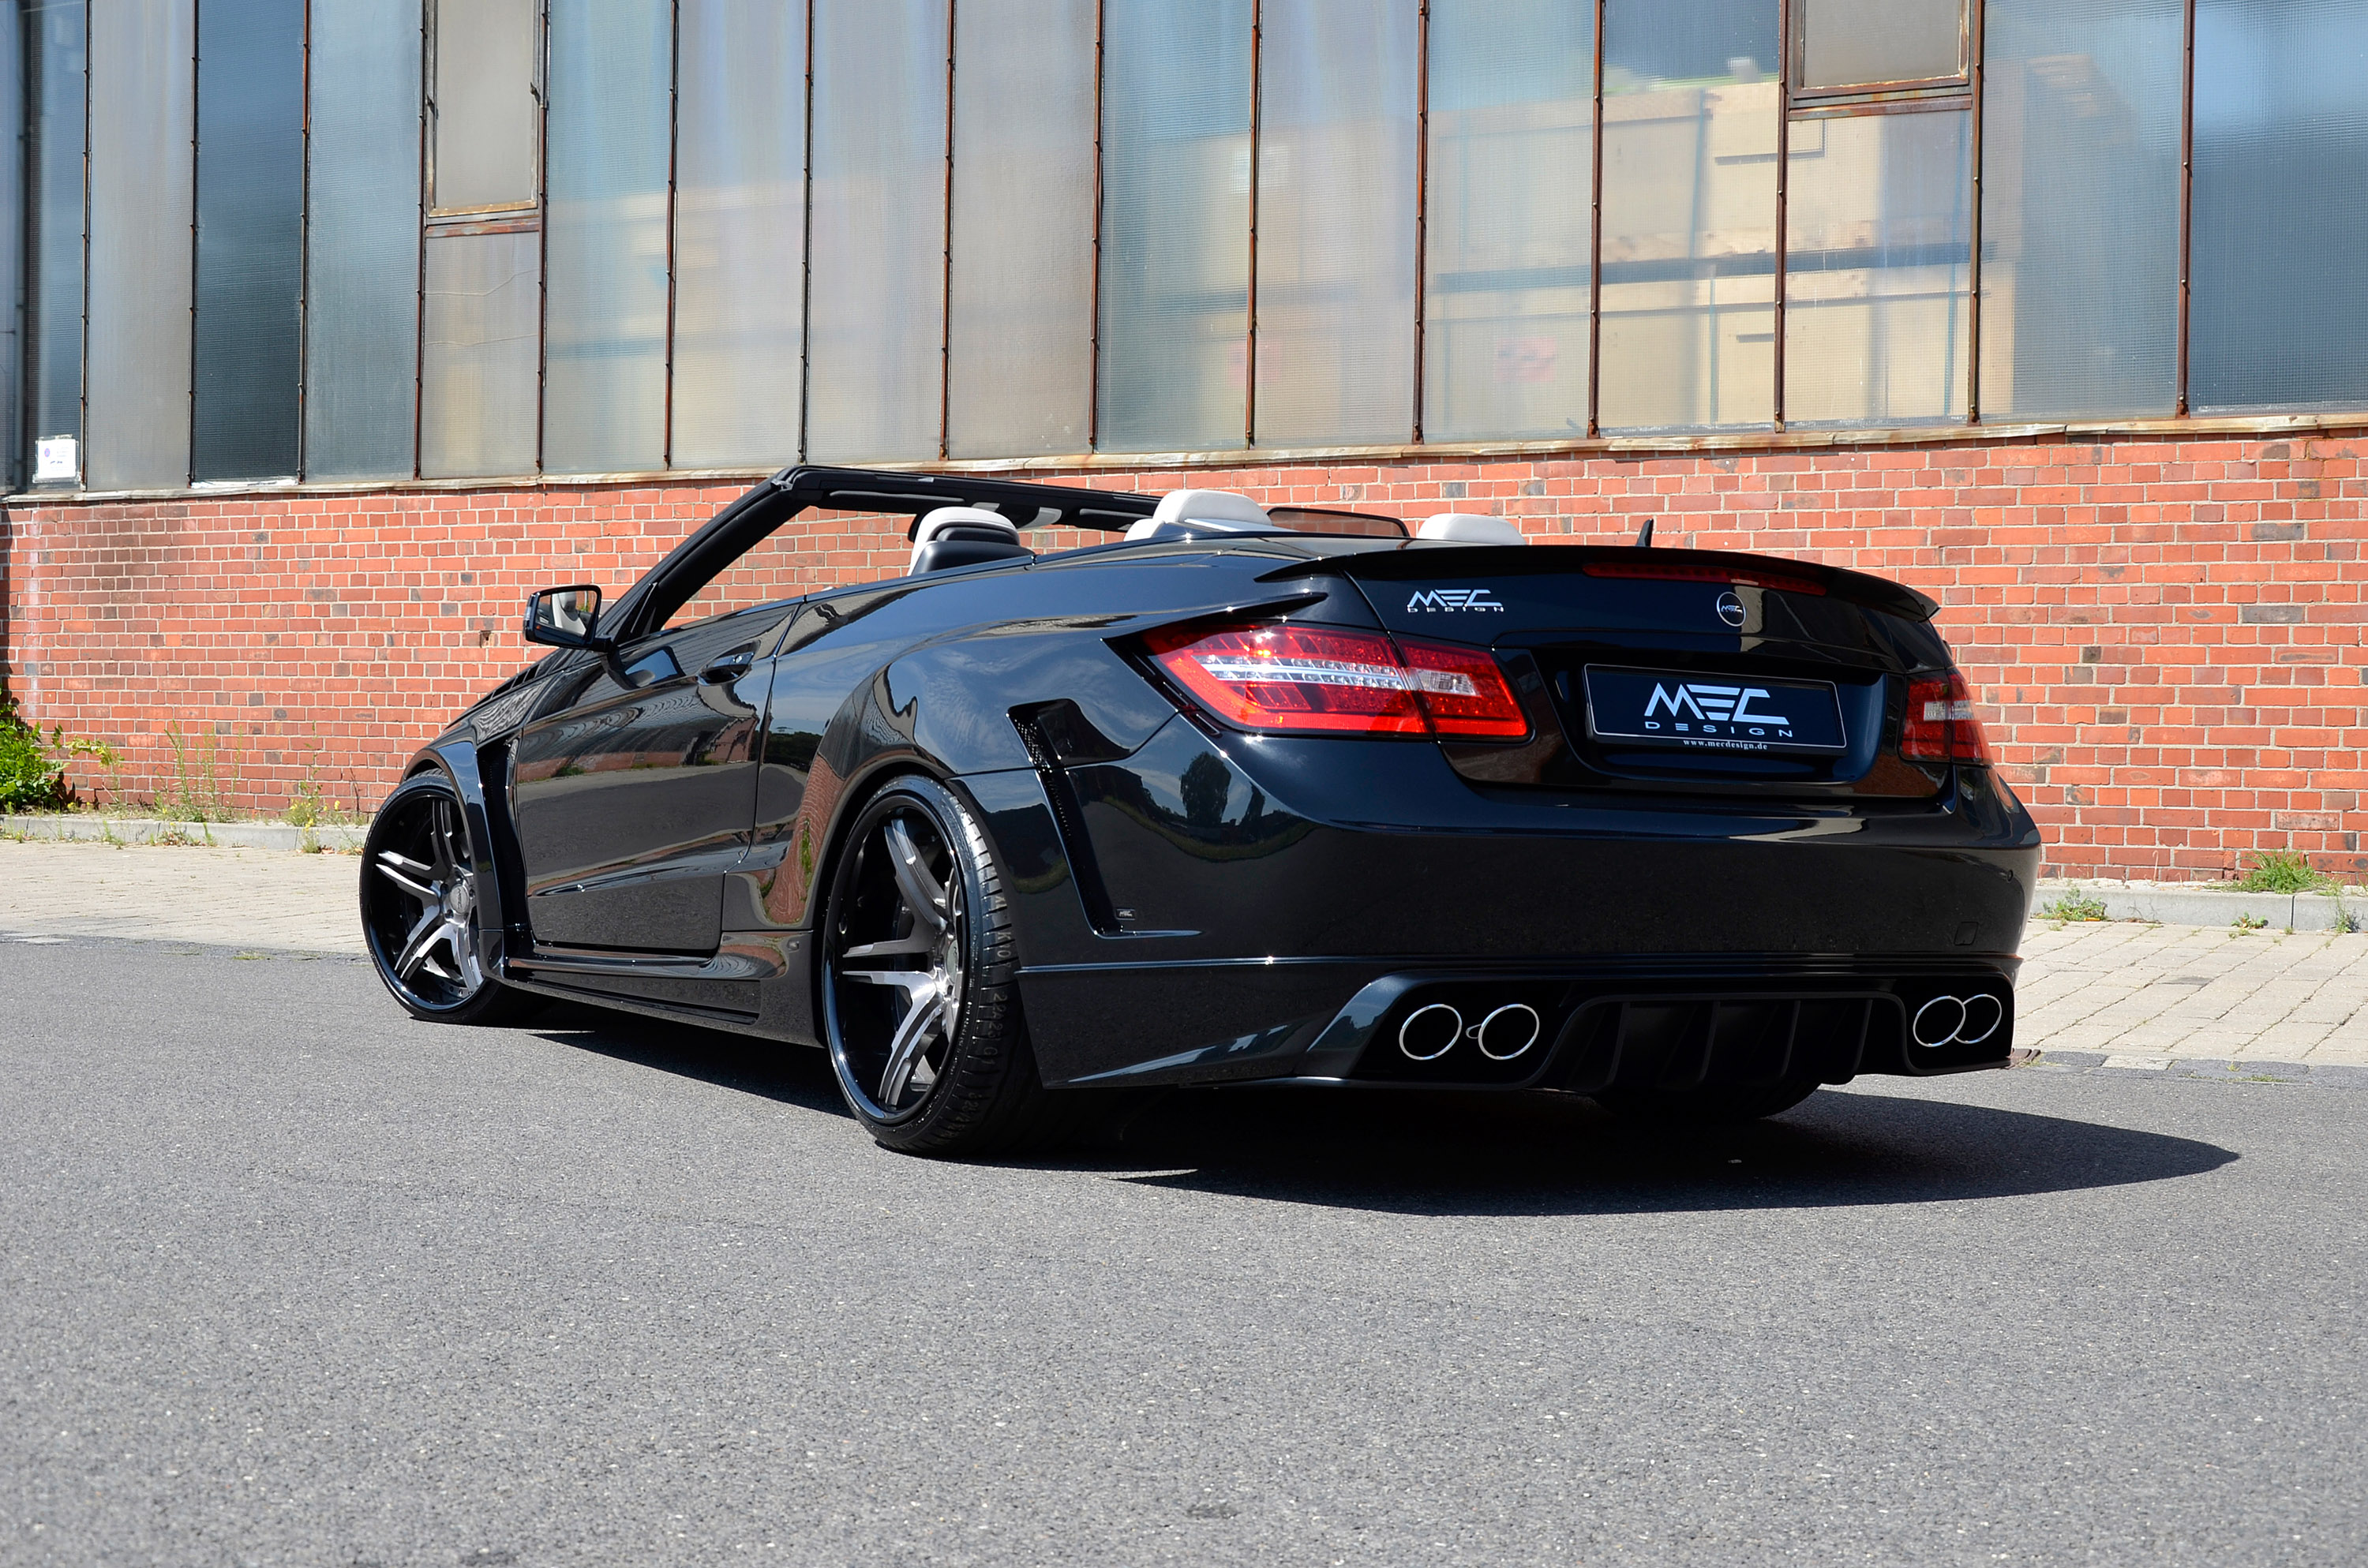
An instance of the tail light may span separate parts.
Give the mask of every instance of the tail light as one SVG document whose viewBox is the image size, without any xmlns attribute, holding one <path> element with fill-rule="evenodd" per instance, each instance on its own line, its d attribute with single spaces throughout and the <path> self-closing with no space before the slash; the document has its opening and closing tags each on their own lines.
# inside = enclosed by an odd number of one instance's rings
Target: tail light
<svg viewBox="0 0 2368 1568">
<path fill-rule="evenodd" d="M 1211 712 L 1245 730 L 1517 739 L 1528 734 L 1528 722 L 1493 655 L 1483 650 L 1392 639 L 1377 632 L 1291 625 L 1235 625 L 1156 631 L 1145 642 L 1156 665 Z"/>
<path fill-rule="evenodd" d="M 1975 710 L 1969 686 L 1962 673 L 1952 670 L 1946 676 L 1912 679 L 1900 747 L 1901 756 L 1909 759 L 1987 765 L 1992 761 L 1984 733 Z"/>
</svg>

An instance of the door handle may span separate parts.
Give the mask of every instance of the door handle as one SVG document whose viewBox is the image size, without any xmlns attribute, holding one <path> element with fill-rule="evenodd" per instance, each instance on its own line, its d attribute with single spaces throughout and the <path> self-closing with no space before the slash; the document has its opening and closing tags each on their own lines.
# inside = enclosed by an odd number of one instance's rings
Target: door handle
<svg viewBox="0 0 2368 1568">
<path fill-rule="evenodd" d="M 756 653 L 750 650 L 743 650 L 721 656 L 703 669 L 698 677 L 701 684 L 721 684 L 736 680 L 749 672 L 756 662 Z"/>
</svg>

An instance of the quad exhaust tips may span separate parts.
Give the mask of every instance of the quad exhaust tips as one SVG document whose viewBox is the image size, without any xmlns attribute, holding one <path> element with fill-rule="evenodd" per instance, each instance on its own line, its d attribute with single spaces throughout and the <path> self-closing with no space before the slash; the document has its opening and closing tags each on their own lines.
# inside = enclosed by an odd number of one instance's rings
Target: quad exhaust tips
<svg viewBox="0 0 2368 1568">
<path fill-rule="evenodd" d="M 1408 1059 L 1421 1063 L 1435 1061 L 1446 1054 L 1460 1040 L 1470 1039 L 1488 1060 L 1506 1062 L 1522 1056 L 1541 1037 L 1543 1020 L 1534 1007 L 1516 1001 L 1497 1006 L 1474 1024 L 1467 1026 L 1460 1010 L 1444 1003 L 1432 1003 L 1408 1014 L 1398 1030 L 1399 1050 Z"/>
</svg>

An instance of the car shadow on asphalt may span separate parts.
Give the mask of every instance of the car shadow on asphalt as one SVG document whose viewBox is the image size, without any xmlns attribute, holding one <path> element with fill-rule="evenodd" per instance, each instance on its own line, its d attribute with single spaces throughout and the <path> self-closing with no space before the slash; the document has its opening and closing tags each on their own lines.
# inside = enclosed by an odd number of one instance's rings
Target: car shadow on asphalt
<svg viewBox="0 0 2368 1568">
<path fill-rule="evenodd" d="M 1623 1123 L 1576 1096 L 1242 1087 L 1111 1098 L 1115 1115 L 1064 1143 L 1001 1163 L 1177 1188 L 1322 1206 L 1438 1215 L 1576 1214 L 1960 1201 L 2131 1185 L 2203 1174 L 2239 1157 L 2213 1143 L 2088 1119 L 1897 1095 L 1824 1091 L 1782 1117 L 1737 1127 L 1691 1129 Z M 564 1004 L 537 1017 L 530 1031 L 557 1043 L 850 1121 L 825 1058 L 814 1050 Z"/>
<path fill-rule="evenodd" d="M 557 1044 L 851 1120 L 824 1053 L 811 1048 L 564 1002 L 555 1003 L 525 1026 L 527 1031 Z"/>
<path fill-rule="evenodd" d="M 1121 1141 L 1081 1160 L 1039 1160 L 1030 1164 L 1089 1165 L 1139 1184 L 1312 1205 L 1412 1214 L 1523 1215 L 1805 1208 L 2009 1198 L 2166 1180 L 2212 1171 L 2239 1156 L 2210 1142 L 2067 1117 L 1882 1094 L 1823 1093 L 1777 1119 L 1729 1128 L 1674 1128 L 1618 1121 L 1582 1099 L 1563 1096 L 1323 1095 L 1286 1090 L 1181 1093 L 1139 1115 Z"/>
</svg>

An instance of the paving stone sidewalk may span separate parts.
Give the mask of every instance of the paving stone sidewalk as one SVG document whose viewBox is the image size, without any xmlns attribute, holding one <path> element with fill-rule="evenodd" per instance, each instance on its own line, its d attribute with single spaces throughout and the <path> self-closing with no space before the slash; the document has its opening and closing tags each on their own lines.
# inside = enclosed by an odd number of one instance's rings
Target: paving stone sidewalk
<svg viewBox="0 0 2368 1568">
<path fill-rule="evenodd" d="M 2025 934 L 2019 1044 L 2051 1051 L 2100 1053 L 2116 1066 L 2156 1066 L 2175 1058 L 2324 1064 L 2368 1064 L 2368 936 L 2107 922 L 2063 925 L 2035 922 Z M 0 938 L 126 937 L 290 951 L 358 954 L 357 857 L 236 848 L 0 842 Z"/>
</svg>

